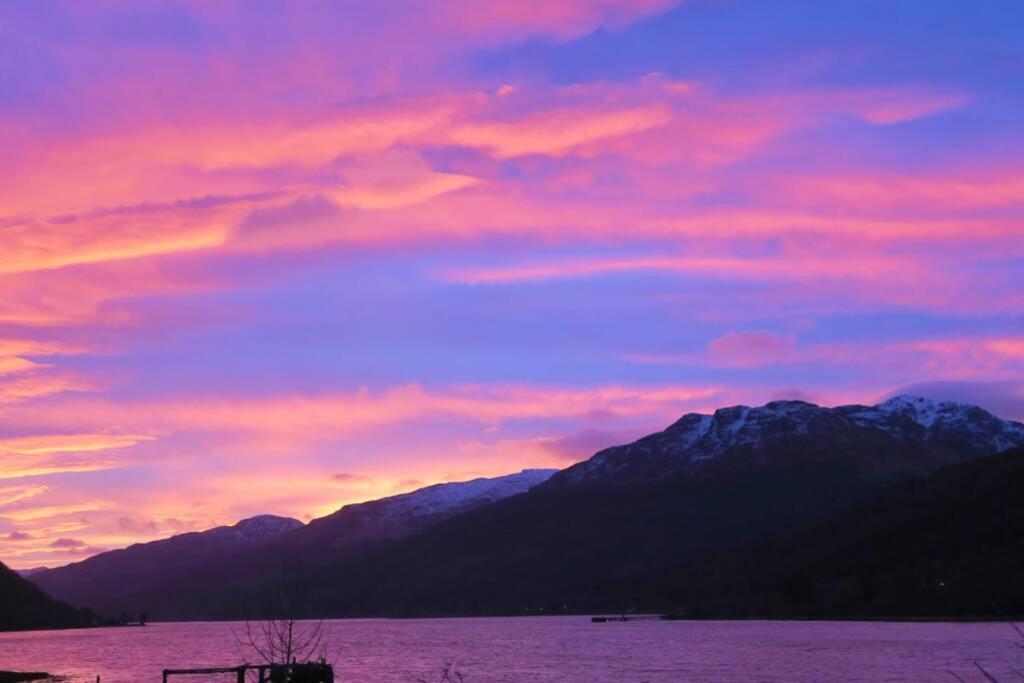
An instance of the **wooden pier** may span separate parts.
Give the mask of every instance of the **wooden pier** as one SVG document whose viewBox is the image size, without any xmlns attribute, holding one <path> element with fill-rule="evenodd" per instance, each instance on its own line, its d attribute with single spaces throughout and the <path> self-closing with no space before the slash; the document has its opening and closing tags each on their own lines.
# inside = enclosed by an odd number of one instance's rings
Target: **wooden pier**
<svg viewBox="0 0 1024 683">
<path fill-rule="evenodd" d="M 593 616 L 590 620 L 594 623 L 625 622 L 646 621 L 661 621 L 669 618 L 665 615 L 621 615 L 619 616 Z"/>
<path fill-rule="evenodd" d="M 335 683 L 333 668 L 330 664 L 308 663 L 284 664 L 277 664 L 243 665 L 232 667 L 197 668 L 187 669 L 164 669 L 163 674 L 163 683 L 169 683 L 169 677 L 177 675 L 198 675 L 235 674 L 237 678 L 237 683 L 246 683 L 246 671 L 257 671 L 259 683 L 275 683 L 279 681 L 286 681 L 299 680 L 310 683 Z"/>
</svg>

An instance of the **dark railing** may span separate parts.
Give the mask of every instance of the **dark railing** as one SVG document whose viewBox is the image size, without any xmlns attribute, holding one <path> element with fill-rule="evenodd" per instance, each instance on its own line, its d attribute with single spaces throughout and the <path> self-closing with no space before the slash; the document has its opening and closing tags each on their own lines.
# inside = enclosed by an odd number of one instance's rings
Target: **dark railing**
<svg viewBox="0 0 1024 683">
<path fill-rule="evenodd" d="M 176 675 L 207 675 L 236 673 L 237 677 L 237 683 L 245 683 L 247 671 L 257 671 L 259 683 L 334 683 L 333 667 L 329 664 L 309 663 L 301 664 L 276 664 L 242 665 L 234 667 L 197 668 L 189 669 L 164 669 L 163 674 L 163 683 L 169 683 L 169 677 Z"/>
</svg>

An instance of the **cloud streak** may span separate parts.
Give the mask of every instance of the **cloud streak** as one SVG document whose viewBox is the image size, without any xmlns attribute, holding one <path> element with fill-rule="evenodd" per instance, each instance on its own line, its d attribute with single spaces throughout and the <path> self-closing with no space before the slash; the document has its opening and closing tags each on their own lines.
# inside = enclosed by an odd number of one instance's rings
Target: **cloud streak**
<svg viewBox="0 0 1024 683">
<path fill-rule="evenodd" d="M 830 403 L 873 400 L 901 387 L 973 398 L 1015 417 L 1024 363 L 1020 334 L 1024 313 L 1024 128 L 1015 75 L 994 54 L 1024 37 L 1000 10 L 957 9 L 930 40 L 944 44 L 944 59 L 922 60 L 920 38 L 905 32 L 930 22 L 915 5 L 899 9 L 901 20 L 881 28 L 858 10 L 798 0 L 792 14 L 817 18 L 802 24 L 780 14 L 768 23 L 724 3 L 614 0 L 490 1 L 264 4 L 189 1 L 129 8 L 117 3 L 0 5 L 0 44 L 21 57 L 0 64 L 0 557 L 18 566 L 69 561 L 103 549 L 272 511 L 306 518 L 355 501 L 453 477 L 499 474 L 526 466 L 557 466 L 669 423 L 682 412 L 794 395 Z M 807 29 L 829 22 L 844 27 L 840 37 Z M 991 35 L 984 50 L 973 35 Z"/>
</svg>

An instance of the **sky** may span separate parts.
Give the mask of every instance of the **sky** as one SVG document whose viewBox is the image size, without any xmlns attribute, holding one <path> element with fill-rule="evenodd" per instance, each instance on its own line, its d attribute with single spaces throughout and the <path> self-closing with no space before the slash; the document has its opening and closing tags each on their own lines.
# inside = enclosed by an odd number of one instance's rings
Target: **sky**
<svg viewBox="0 0 1024 683">
<path fill-rule="evenodd" d="M 387 2 L 227 0 L 7 0 L 0 4 L 0 560 L 16 568 L 63 564 L 108 549 L 271 512 L 308 520 L 338 507 L 439 482 L 568 464 L 665 426 L 687 412 L 791 398 L 825 404 L 872 403 L 898 392 L 974 402 L 1005 418 L 1024 419 L 1024 8 L 1020 0 L 684 0 L 395 0 Z"/>
</svg>

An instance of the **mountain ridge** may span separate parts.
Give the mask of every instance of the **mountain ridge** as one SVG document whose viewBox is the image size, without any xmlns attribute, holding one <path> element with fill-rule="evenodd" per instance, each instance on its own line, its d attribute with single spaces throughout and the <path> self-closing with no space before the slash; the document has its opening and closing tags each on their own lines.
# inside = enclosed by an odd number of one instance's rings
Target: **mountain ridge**
<svg viewBox="0 0 1024 683">
<path fill-rule="evenodd" d="M 597 481 L 626 481 L 661 477 L 677 474 L 695 465 L 763 445 L 771 439 L 804 435 L 845 433 L 852 438 L 875 431 L 931 449 L 936 457 L 943 457 L 941 451 L 948 452 L 942 465 L 1024 444 L 1024 424 L 999 418 L 976 406 L 904 395 L 900 395 L 873 406 L 846 405 L 829 408 L 802 401 L 774 401 L 755 408 L 742 405 L 720 408 L 712 414 L 688 413 L 664 430 L 641 438 L 629 444 L 604 449 L 589 459 L 569 467 L 552 477 L 549 486 L 577 485 Z"/>
<path fill-rule="evenodd" d="M 349 546 L 364 540 L 377 540 L 400 537 L 416 529 L 473 508 L 522 493 L 550 478 L 558 470 L 550 469 L 525 469 L 517 473 L 488 478 L 480 477 L 468 481 L 438 483 L 409 492 L 364 502 L 345 505 L 333 513 L 311 521 L 301 532 L 292 535 L 292 540 L 301 545 L 320 543 L 327 547 L 337 548 Z"/>
<path fill-rule="evenodd" d="M 422 527 L 475 507 L 523 492 L 547 479 L 555 470 L 532 469 L 498 477 L 436 484 L 412 491 L 371 501 L 346 505 L 331 514 L 304 524 L 298 520 L 272 515 L 260 515 L 242 520 L 233 525 L 186 533 L 99 554 L 76 563 L 32 572 L 25 577 L 56 597 L 77 604 L 94 606 L 117 612 L 109 607 L 118 602 L 117 596 L 145 590 L 149 586 L 204 567 L 232 562 L 235 557 L 250 552 L 257 552 L 277 541 L 277 553 L 296 553 L 312 546 L 343 548 L 365 542 L 399 538 Z"/>
<path fill-rule="evenodd" d="M 152 582 L 155 575 L 165 575 L 184 572 L 217 558 L 236 554 L 248 548 L 259 547 L 279 536 L 304 526 L 299 520 L 271 515 L 259 515 L 239 521 L 233 525 L 218 526 L 204 531 L 189 532 L 101 553 L 81 561 L 58 567 L 33 572 L 25 577 L 56 598 L 82 606 L 90 606 L 90 602 L 99 601 L 119 592 L 137 590 Z M 82 600 L 87 595 L 92 600 Z"/>
<path fill-rule="evenodd" d="M 709 416 L 687 414 L 661 432 L 606 450 L 509 496 L 436 517 L 420 515 L 418 524 L 394 527 L 395 535 L 354 533 L 342 541 L 331 528 L 360 529 L 355 518 L 410 494 L 348 506 L 325 519 L 284 535 L 265 550 L 192 569 L 133 591 L 122 591 L 102 608 L 145 610 L 159 619 L 247 618 L 259 615 L 259 605 L 279 575 L 281 558 L 301 557 L 312 606 L 304 616 L 433 616 L 447 614 L 508 614 L 678 608 L 741 615 L 743 607 L 725 600 L 732 590 L 715 577 L 735 576 L 754 584 L 744 570 L 754 549 L 779 538 L 790 539 L 891 487 L 957 464 L 985 458 L 1006 442 L 1024 444 L 1024 425 L 1000 419 L 975 406 L 897 396 L 878 405 L 825 408 L 794 401 L 724 408 Z M 723 601 L 701 606 L 703 594 L 719 596 Z M 451 484 L 425 489 L 431 495 Z"/>
</svg>

